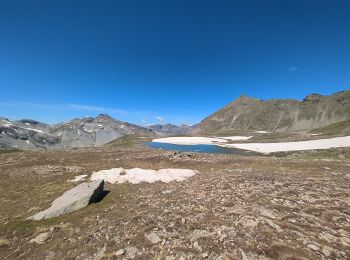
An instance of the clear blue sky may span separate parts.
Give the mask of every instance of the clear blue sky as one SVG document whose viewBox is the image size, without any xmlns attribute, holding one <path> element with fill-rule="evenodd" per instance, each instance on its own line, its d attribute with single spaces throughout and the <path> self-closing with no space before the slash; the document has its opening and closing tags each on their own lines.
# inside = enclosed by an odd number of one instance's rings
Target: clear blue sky
<svg viewBox="0 0 350 260">
<path fill-rule="evenodd" d="M 149 124 L 158 122 L 195 123 L 233 100 L 243 93 L 262 99 L 288 97 L 301 99 L 308 93 L 329 94 L 350 88 L 350 0 L 300 0 L 286 1 L 258 0 L 254 1 L 214 0 L 210 1 L 172 0 L 147 1 L 125 0 L 102 1 L 74 0 L 10 1 L 0 0 L 0 115 L 13 119 L 31 118 L 51 123 L 62 121 L 77 117 L 107 113 L 117 118 L 139 124 Z"/>
</svg>

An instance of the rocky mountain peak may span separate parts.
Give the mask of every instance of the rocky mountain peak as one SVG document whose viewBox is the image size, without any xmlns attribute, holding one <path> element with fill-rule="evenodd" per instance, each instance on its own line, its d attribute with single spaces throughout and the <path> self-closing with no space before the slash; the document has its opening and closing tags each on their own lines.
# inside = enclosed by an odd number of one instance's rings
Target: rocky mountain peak
<svg viewBox="0 0 350 260">
<path fill-rule="evenodd" d="M 95 119 L 110 120 L 114 120 L 112 117 L 107 114 L 99 114 Z"/>
<path fill-rule="evenodd" d="M 311 101 L 312 102 L 319 102 L 320 100 L 323 96 L 319 94 L 315 93 L 311 94 L 310 94 L 306 96 L 303 100 L 305 102 Z"/>
</svg>

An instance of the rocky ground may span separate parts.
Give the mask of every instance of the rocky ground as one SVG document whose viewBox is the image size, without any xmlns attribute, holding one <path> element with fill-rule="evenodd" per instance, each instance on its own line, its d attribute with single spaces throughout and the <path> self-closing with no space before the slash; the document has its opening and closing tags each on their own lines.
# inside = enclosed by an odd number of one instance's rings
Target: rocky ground
<svg viewBox="0 0 350 260">
<path fill-rule="evenodd" d="M 337 149 L 262 156 L 217 155 L 173 152 L 153 150 L 141 146 L 133 147 L 96 148 L 54 151 L 23 151 L 0 153 L 0 259 L 190 259 L 350 259 L 350 149 Z M 138 167 L 146 169 L 179 168 L 198 170 L 198 174 L 183 182 L 127 184 L 106 184 L 105 189 L 110 191 L 103 200 L 80 210 L 55 218 L 39 221 L 25 220 L 30 216 L 48 207 L 53 200 L 77 184 L 68 181 L 79 175 L 117 167 L 129 168 Z"/>
</svg>

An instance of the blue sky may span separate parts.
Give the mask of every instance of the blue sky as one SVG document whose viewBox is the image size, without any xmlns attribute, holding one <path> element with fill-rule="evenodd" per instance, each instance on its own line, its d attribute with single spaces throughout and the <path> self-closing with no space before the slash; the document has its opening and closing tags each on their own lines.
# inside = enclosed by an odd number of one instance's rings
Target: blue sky
<svg viewBox="0 0 350 260">
<path fill-rule="evenodd" d="M 50 123 L 61 122 L 72 118 L 107 113 L 118 119 L 144 125 L 156 123 L 194 124 L 243 94 L 263 99 L 288 97 L 301 99 L 309 93 L 329 94 L 350 88 L 350 1 L 295 0 L 289 1 L 258 0 L 254 1 L 212 0 L 141 1 L 133 0 L 94 1 L 60 0 L 56 1 L 0 1 L 0 115 L 13 119 L 31 118 Z"/>
</svg>

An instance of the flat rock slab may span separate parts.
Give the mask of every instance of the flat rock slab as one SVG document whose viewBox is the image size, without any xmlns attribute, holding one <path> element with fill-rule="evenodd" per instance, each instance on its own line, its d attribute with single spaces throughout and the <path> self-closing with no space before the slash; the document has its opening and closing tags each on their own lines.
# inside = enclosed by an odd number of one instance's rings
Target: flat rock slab
<svg viewBox="0 0 350 260">
<path fill-rule="evenodd" d="M 99 180 L 91 182 L 82 183 L 75 187 L 70 190 L 66 191 L 63 195 L 59 197 L 52 202 L 51 207 L 32 216 L 27 219 L 40 220 L 55 217 L 70 212 L 80 209 L 84 207 L 93 202 L 100 200 L 103 196 L 104 192 L 103 193 L 104 185 L 104 180 Z"/>
</svg>

